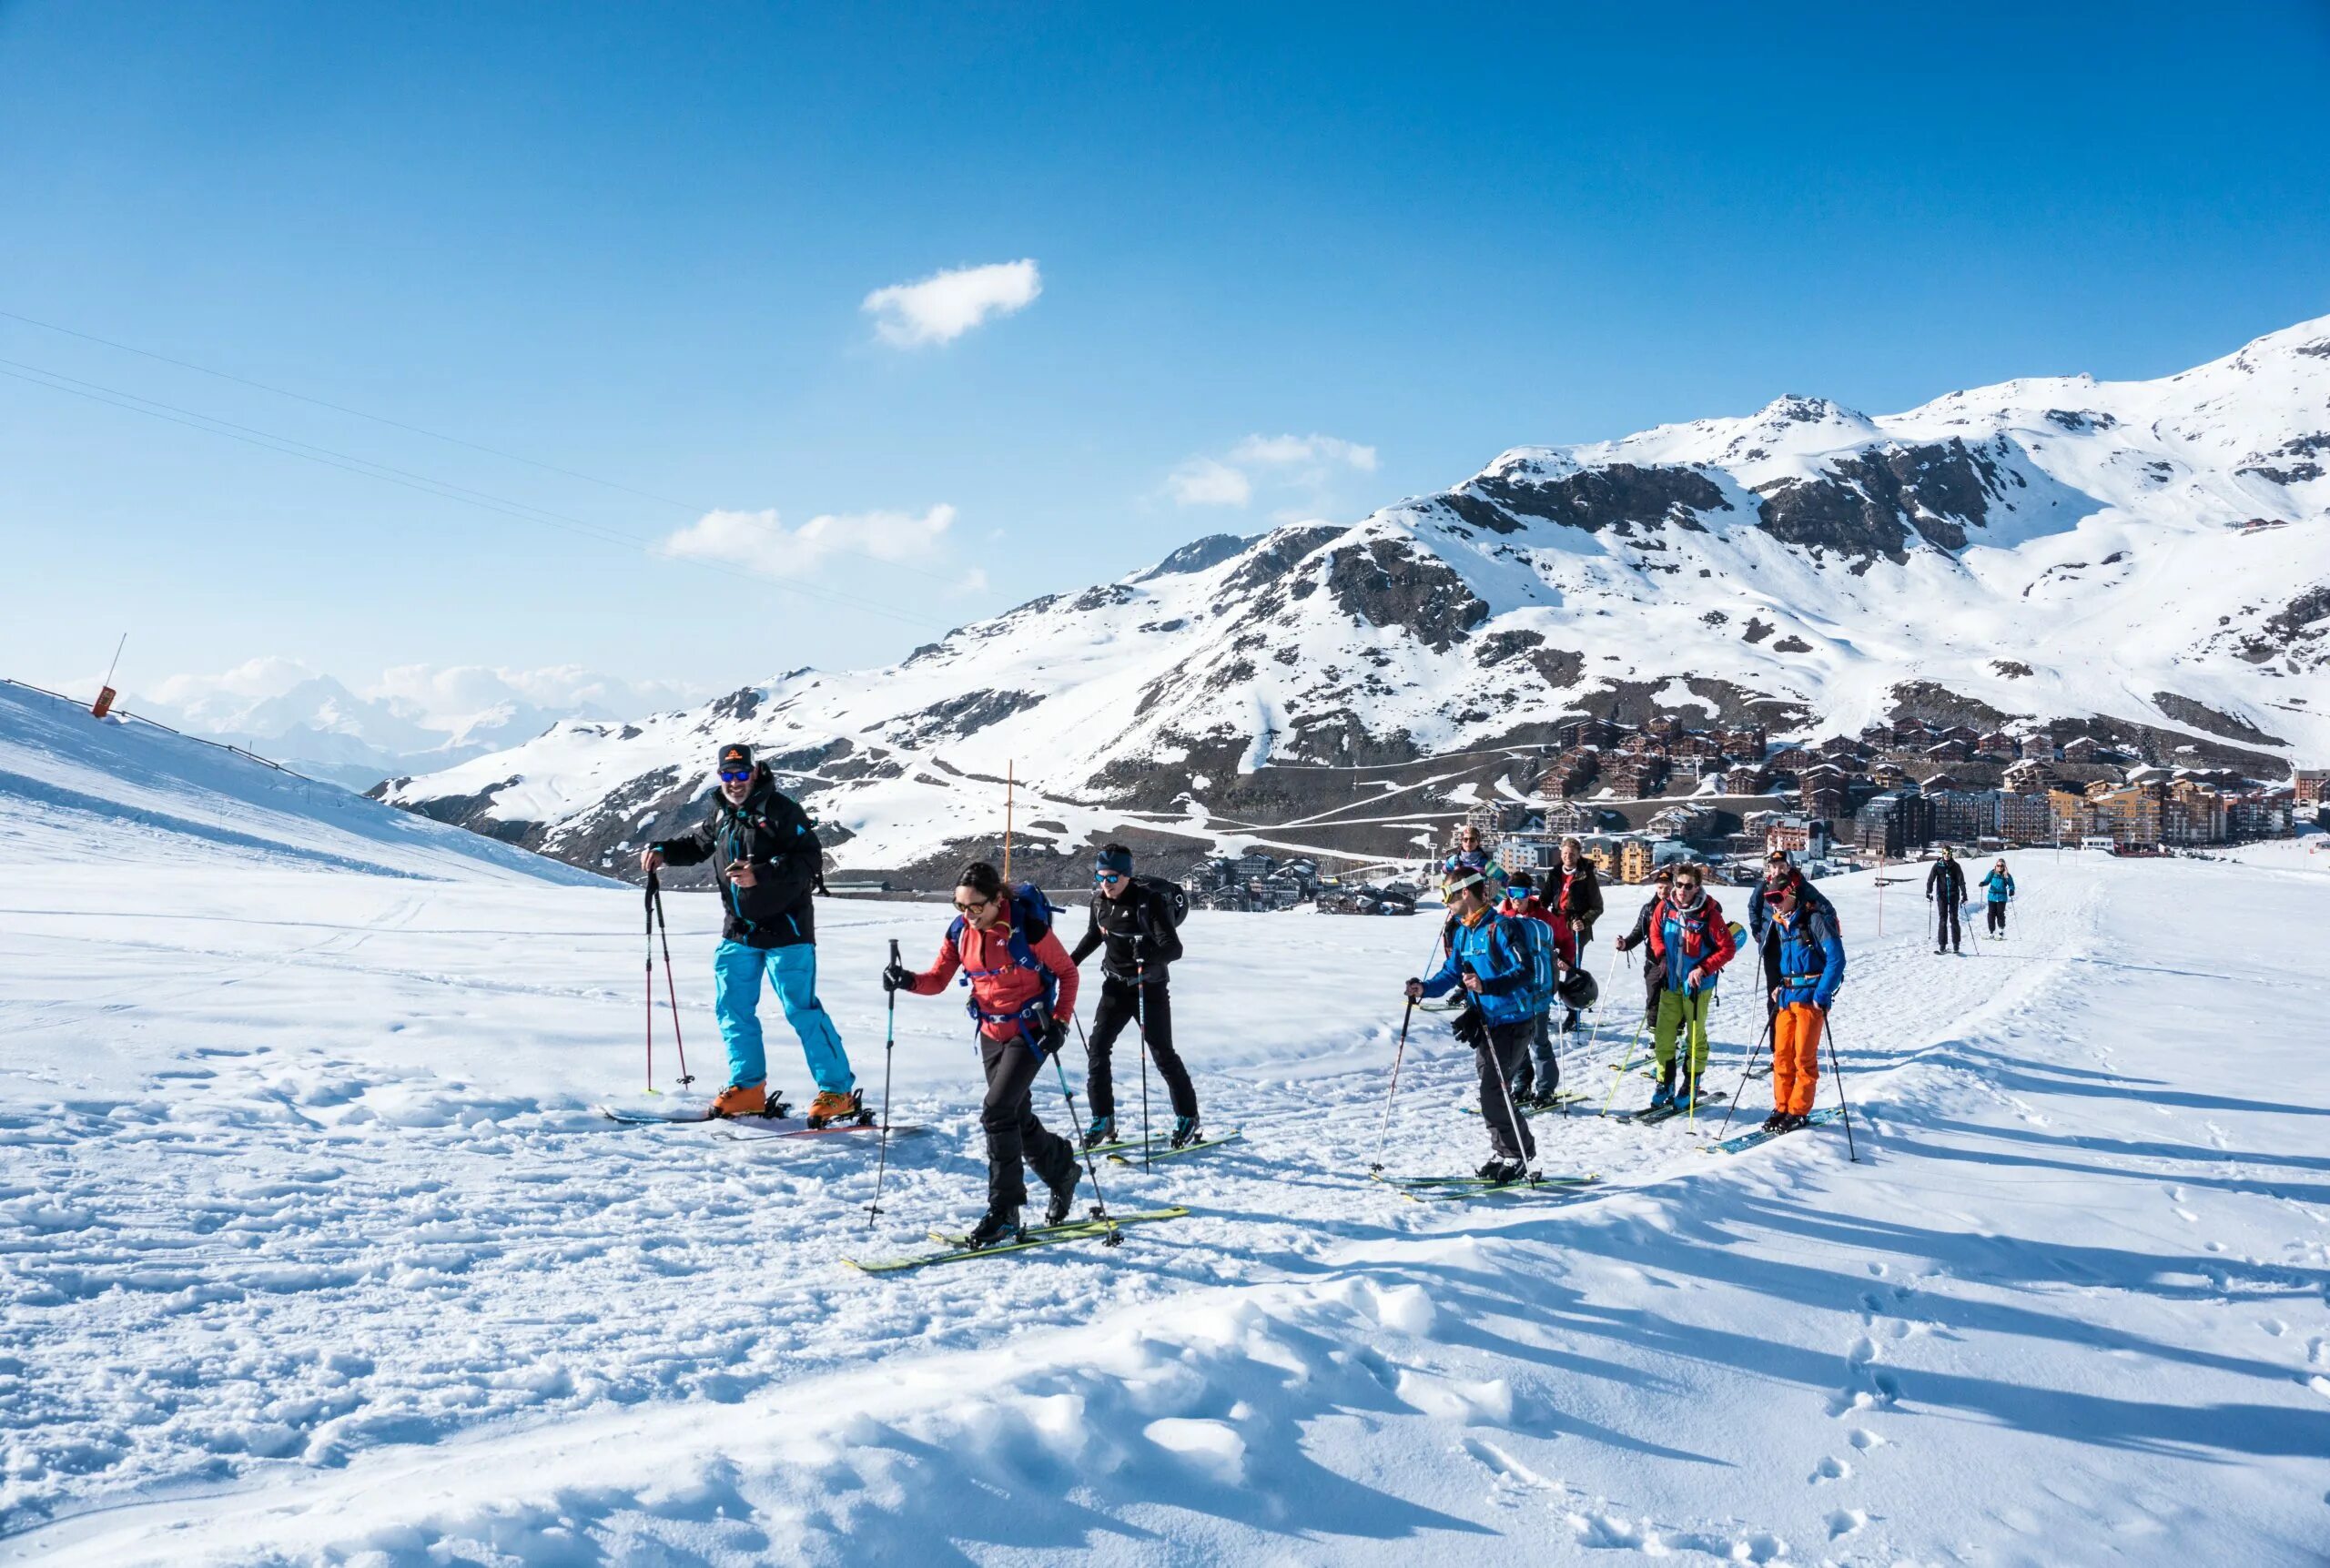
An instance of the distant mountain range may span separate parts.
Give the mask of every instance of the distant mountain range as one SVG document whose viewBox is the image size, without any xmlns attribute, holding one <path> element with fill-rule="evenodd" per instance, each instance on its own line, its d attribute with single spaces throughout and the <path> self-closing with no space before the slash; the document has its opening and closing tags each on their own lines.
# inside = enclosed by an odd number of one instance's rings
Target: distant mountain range
<svg viewBox="0 0 2330 1568">
<path fill-rule="evenodd" d="M 839 865 L 937 878 L 964 849 L 996 845 L 1011 774 L 1020 853 L 1078 855 L 1098 835 L 1129 833 L 1180 853 L 1275 845 L 1363 857 L 1405 853 L 1470 803 L 1525 787 L 1538 747 L 1565 715 L 1766 723 L 1776 736 L 1815 737 L 1905 714 L 2006 728 L 2072 721 L 2163 763 L 2213 764 L 2274 777 L 2330 748 L 2330 317 L 2263 337 L 2228 357 L 2160 380 L 2102 384 L 2085 376 L 2011 380 L 1874 419 L 1818 398 L 1782 397 L 1749 417 L 1698 420 L 1588 446 L 1514 449 L 1448 491 L 1396 502 L 1362 520 L 1202 540 L 1119 581 L 1039 600 L 957 631 L 890 668 L 840 673 L 799 669 L 690 710 L 620 723 L 564 720 L 533 740 L 390 784 L 385 799 L 595 867 L 689 816 L 710 785 L 713 746 L 733 737 L 756 742 L 822 819 Z"/>
<path fill-rule="evenodd" d="M 602 720 L 616 716 L 600 703 L 589 699 L 541 704 L 484 672 L 464 672 L 465 699 L 454 713 L 432 712 L 409 700 L 360 697 L 330 675 L 315 674 L 264 696 L 241 695 L 215 683 L 173 683 L 192 687 L 177 701 L 142 695 L 127 706 L 197 734 L 238 744 L 313 776 L 363 792 L 391 776 L 438 770 L 522 744 L 566 719 Z"/>
</svg>

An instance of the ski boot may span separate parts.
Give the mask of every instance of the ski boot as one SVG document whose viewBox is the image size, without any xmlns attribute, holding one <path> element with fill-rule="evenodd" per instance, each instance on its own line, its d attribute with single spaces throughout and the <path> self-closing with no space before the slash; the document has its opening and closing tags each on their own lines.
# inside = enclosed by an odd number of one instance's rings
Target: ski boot
<svg viewBox="0 0 2330 1568">
<path fill-rule="evenodd" d="M 1025 1233 L 1020 1224 L 1018 1210 L 1015 1209 L 990 1209 L 966 1237 L 967 1245 L 974 1250 L 1021 1239 Z"/>
<path fill-rule="evenodd" d="M 1066 1223 L 1069 1219 L 1073 1207 L 1080 1173 L 1071 1168 L 1064 1185 L 1049 1188 L 1049 1198 L 1044 1220 L 1045 1227 L 1055 1227 Z"/>
<path fill-rule="evenodd" d="M 1114 1141 L 1113 1116 L 1095 1116 L 1082 1136 L 1081 1146 L 1083 1149 L 1089 1150 L 1099 1146 Z"/>
<path fill-rule="evenodd" d="M 1179 1149 L 1202 1138 L 1198 1117 L 1192 1116 L 1177 1118 L 1169 1143 L 1170 1148 Z"/>
<path fill-rule="evenodd" d="M 1701 1090 L 1699 1085 L 1687 1077 L 1677 1087 L 1672 1097 L 1672 1102 L 1678 1115 L 1693 1114 L 1698 1107 Z"/>
<path fill-rule="evenodd" d="M 1494 1157 L 1478 1168 L 1476 1175 L 1482 1181 L 1493 1185 L 1509 1184 L 1523 1179 L 1526 1174 L 1525 1165 L 1520 1160 Z"/>
<path fill-rule="evenodd" d="M 862 1125 L 870 1124 L 873 1118 L 864 1108 L 862 1092 L 854 1089 L 846 1092 L 820 1091 L 811 1104 L 806 1118 L 807 1126 L 812 1129 L 855 1120 Z"/>
<path fill-rule="evenodd" d="M 714 1118 L 732 1118 L 743 1116 L 762 1116 L 769 1114 L 769 1100 L 764 1082 L 749 1085 L 730 1085 L 714 1097 L 711 1112 Z"/>
<path fill-rule="evenodd" d="M 1776 1110 L 1765 1118 L 1760 1125 L 1760 1130 L 1768 1134 L 1780 1131 L 1788 1115 L 1786 1112 Z"/>
<path fill-rule="evenodd" d="M 1650 1112 L 1674 1109 L 1676 1104 L 1676 1094 L 1672 1082 L 1663 1078 L 1655 1087 L 1646 1111 Z"/>
</svg>

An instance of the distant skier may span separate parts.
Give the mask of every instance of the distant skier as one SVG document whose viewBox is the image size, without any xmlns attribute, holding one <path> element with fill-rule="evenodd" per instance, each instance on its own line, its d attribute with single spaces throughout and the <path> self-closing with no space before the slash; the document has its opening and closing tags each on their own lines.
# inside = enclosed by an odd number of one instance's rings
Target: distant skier
<svg viewBox="0 0 2330 1568">
<path fill-rule="evenodd" d="M 1008 890 L 993 865 L 974 861 L 961 870 L 953 899 L 957 912 L 932 966 L 917 975 L 897 964 L 885 968 L 884 989 L 936 996 L 960 969 L 972 995 L 967 1008 L 975 1022 L 988 1088 L 980 1113 L 988 1166 L 988 1209 L 968 1238 L 975 1248 L 1017 1239 L 1028 1194 L 1021 1165 L 1034 1169 L 1051 1194 L 1045 1224 L 1058 1225 L 1068 1219 L 1079 1181 L 1077 1153 L 1069 1140 L 1046 1129 L 1033 1108 L 1032 1087 L 1048 1057 L 1056 1055 L 1067 1038 L 1079 983 L 1079 972 L 1048 924 L 1049 905 L 1032 886 Z"/>
<path fill-rule="evenodd" d="M 1478 1169 L 1482 1179 L 1500 1182 L 1522 1179 L 1536 1151 L 1526 1118 L 1512 1103 L 1509 1082 L 1525 1057 L 1536 1012 L 1526 936 L 1502 929 L 1510 923 L 1497 914 L 1491 883 L 1480 871 L 1456 871 L 1444 884 L 1444 895 L 1455 922 L 1442 966 L 1428 978 L 1409 978 L 1403 989 L 1411 1001 L 1444 995 L 1461 986 L 1466 1001 L 1454 1026 L 1457 1037 L 1475 1050 L 1481 1106 L 1492 1142 L 1492 1158 Z"/>
<path fill-rule="evenodd" d="M 1846 957 L 1833 914 L 1801 896 L 1808 889 L 1801 884 L 1784 882 L 1770 892 L 1771 929 L 1778 938 L 1779 973 L 1768 994 L 1775 1006 L 1772 1045 L 1774 1111 L 1763 1125 L 1768 1131 L 1790 1132 L 1806 1125 L 1816 1097 L 1819 1074 L 1819 1047 L 1828 1013 L 1845 976 Z"/>
<path fill-rule="evenodd" d="M 1552 1045 L 1550 1005 L 1536 1015 L 1530 1043 L 1530 1053 L 1513 1078 L 1513 1092 L 1516 1104 L 1523 1109 L 1551 1109 L 1556 1103 L 1559 1082 L 1559 1057 Z M 1529 873 L 1514 873 L 1508 883 L 1499 914 L 1507 918 L 1525 918 L 1543 924 L 1555 944 L 1556 981 L 1575 970 L 1576 955 L 1574 933 L 1538 899 Z"/>
<path fill-rule="evenodd" d="M 802 806 L 777 790 L 766 767 L 755 763 L 750 745 L 736 744 L 722 747 L 716 759 L 719 784 L 710 819 L 692 835 L 651 844 L 642 854 L 641 865 L 649 873 L 663 865 L 687 866 L 715 859 L 714 878 L 724 902 L 723 939 L 714 955 L 715 1010 L 729 1060 L 730 1082 L 713 1101 L 716 1116 L 757 1115 L 769 1108 L 764 1037 L 756 1009 L 764 976 L 773 985 L 818 1090 L 807 1114 L 817 1126 L 864 1114 L 842 1038 L 816 996 L 813 890 L 822 884 L 822 845 Z"/>
<path fill-rule="evenodd" d="M 1986 894 L 1986 930 L 1990 935 L 2002 936 L 2005 931 L 2007 905 L 2015 895 L 2015 884 L 2003 858 L 1999 858 L 1980 885 Z"/>
<path fill-rule="evenodd" d="M 1962 952 L 1960 910 L 1967 896 L 1966 879 L 1951 847 L 1944 846 L 1929 875 L 1925 895 L 1936 905 L 1936 953 Z"/>
<path fill-rule="evenodd" d="M 1737 946 L 1719 905 L 1705 892 L 1703 871 L 1695 865 L 1677 866 L 1671 891 L 1655 912 L 1648 940 L 1661 965 L 1663 987 L 1656 1012 L 1653 1043 L 1661 1077 L 1648 1108 L 1660 1109 L 1669 1105 L 1685 1111 L 1695 1110 L 1707 1058 L 1707 1025 L 1719 970 L 1736 955 Z M 1682 1031 L 1686 1057 L 1679 1087 L 1677 1082 L 1677 1034 Z"/>
<path fill-rule="evenodd" d="M 1748 908 L 1749 931 L 1759 949 L 1763 987 L 1766 993 L 1768 1021 L 1777 1016 L 1777 1007 L 1769 1001 L 1770 994 L 1780 972 L 1778 937 L 1769 925 L 1769 902 L 1775 891 L 1783 885 L 1793 889 L 1798 905 L 1820 910 L 1833 926 L 1841 928 L 1834 905 L 1790 862 L 1786 850 L 1773 849 L 1768 855 L 1764 876 L 1749 893 Z"/>
<path fill-rule="evenodd" d="M 1481 831 L 1476 825 L 1468 823 L 1459 830 L 1456 847 L 1444 863 L 1444 871 L 1464 870 L 1490 875 L 1494 875 L 1494 862 L 1484 846 Z"/>
<path fill-rule="evenodd" d="M 1656 890 L 1642 906 L 1630 930 L 1614 941 L 1614 946 L 1621 955 L 1640 946 L 1646 948 L 1643 966 L 1646 989 L 1646 1007 L 1642 1027 L 1655 1027 L 1660 995 L 1663 990 L 1663 966 L 1656 950 L 1647 946 L 1652 927 L 1658 916 L 1659 906 L 1670 892 L 1675 873 L 1672 865 L 1659 867 L 1652 876 Z"/>
<path fill-rule="evenodd" d="M 1559 862 L 1550 874 L 1545 903 L 1570 927 L 1580 966 L 1592 939 L 1593 926 L 1606 907 L 1595 866 L 1584 857 L 1582 842 L 1575 836 L 1564 837 L 1559 849 Z M 1579 1024 L 1578 1010 L 1567 1007 L 1561 1027 L 1564 1033 L 1574 1032 Z"/>
<path fill-rule="evenodd" d="M 1173 1045 L 1168 966 L 1184 955 L 1175 922 L 1170 888 L 1134 875 L 1132 853 L 1123 845 L 1111 843 L 1099 849 L 1095 865 L 1096 896 L 1091 901 L 1088 928 L 1069 956 L 1079 966 L 1105 944 L 1102 988 L 1088 1041 L 1087 1094 L 1092 1119 L 1082 1138 L 1087 1149 L 1115 1138 L 1111 1061 L 1112 1047 L 1128 1023 L 1136 1024 L 1166 1085 L 1176 1119 L 1169 1144 L 1177 1149 L 1200 1137 L 1198 1102 L 1190 1075 Z"/>
</svg>

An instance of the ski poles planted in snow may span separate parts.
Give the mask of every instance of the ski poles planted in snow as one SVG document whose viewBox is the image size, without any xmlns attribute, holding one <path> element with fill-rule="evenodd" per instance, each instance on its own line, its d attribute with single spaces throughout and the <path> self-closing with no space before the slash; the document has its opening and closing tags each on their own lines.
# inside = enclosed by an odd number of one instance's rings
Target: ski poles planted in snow
<svg viewBox="0 0 2330 1568">
<path fill-rule="evenodd" d="M 646 1070 L 648 1093 L 654 1093 L 653 1078 L 653 979 L 655 963 L 656 937 L 661 935 L 674 1042 L 680 1067 L 679 1085 L 684 1088 L 694 1081 L 686 1067 L 668 943 L 668 931 L 664 925 L 658 876 L 652 869 L 648 874 L 643 895 L 645 934 Z"/>
<path fill-rule="evenodd" d="M 1754 1046 L 1744 1067 L 1740 1088 L 1734 1096 L 1717 1136 L 1719 1141 L 1726 1135 L 1733 1114 L 1745 1098 L 1756 1061 L 1765 1044 L 1772 1038 L 1775 1028 L 1775 1016 L 1768 1015 L 1766 1027 Z"/>
<path fill-rule="evenodd" d="M 885 1076 L 882 1107 L 882 1119 L 877 1158 L 877 1179 L 873 1201 L 868 1205 L 869 1230 L 881 1212 L 878 1202 L 886 1167 L 886 1144 L 890 1125 L 891 1067 L 895 1041 L 896 988 L 888 989 L 888 1014 L 885 1047 Z M 893 971 L 900 966 L 899 942 L 894 938 L 889 941 L 889 965 Z"/>
<path fill-rule="evenodd" d="M 1849 1160 L 1858 1163 L 1857 1148 L 1846 1098 L 1839 1057 L 1833 1034 L 1832 1020 L 1824 1016 L 1823 1022 L 1833 1073 L 1837 1081 L 1841 1116 L 1848 1134 Z"/>
<path fill-rule="evenodd" d="M 1388 1146 L 1388 1130 L 1390 1115 L 1396 1091 L 1406 1040 L 1415 1004 L 1411 997 L 1406 1003 L 1397 1044 L 1394 1061 L 1379 1132 L 1379 1146 L 1375 1161 L 1371 1166 L 1371 1171 L 1379 1172 L 1384 1168 L 1383 1157 Z"/>
<path fill-rule="evenodd" d="M 1092 1214 L 1094 1220 L 1105 1222 L 1109 1219 L 1106 1211 L 1105 1198 L 1090 1152 L 1080 1148 L 1081 1140 L 1071 1138 L 1072 1145 L 1077 1145 L 1094 1189 L 1095 1199 Z M 1059 1051 L 1053 1051 L 1052 1057 L 1067 1109 L 1070 1132 L 1074 1131 L 1078 1116 Z M 1121 1245 L 1122 1232 L 1112 1227 L 1104 1239 L 1104 1245 L 1111 1247 Z M 1079 1039 L 1083 1038 L 1081 1023 L 1078 1020 Z"/>
</svg>

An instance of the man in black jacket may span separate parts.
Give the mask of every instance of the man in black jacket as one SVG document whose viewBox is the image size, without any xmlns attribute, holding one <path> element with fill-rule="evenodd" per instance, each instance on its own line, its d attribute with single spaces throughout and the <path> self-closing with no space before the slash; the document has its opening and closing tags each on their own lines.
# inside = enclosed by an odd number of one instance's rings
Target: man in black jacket
<svg viewBox="0 0 2330 1568">
<path fill-rule="evenodd" d="M 1550 872 L 1542 901 L 1555 916 L 1567 924 L 1574 936 L 1578 966 L 1583 969 L 1595 923 L 1604 911 L 1604 901 L 1594 864 L 1584 857 L 1581 840 L 1572 836 L 1562 839 L 1558 863 Z M 1575 1031 L 1580 1018 L 1577 1008 L 1567 1008 L 1561 1028 L 1564 1033 Z"/>
<path fill-rule="evenodd" d="M 1199 1107 L 1190 1075 L 1172 1045 L 1168 965 L 1184 956 L 1167 889 L 1147 885 L 1134 875 L 1132 854 L 1125 845 L 1112 843 L 1102 846 L 1096 859 L 1096 895 L 1091 901 L 1088 928 L 1069 956 L 1079 965 L 1104 944 L 1103 985 L 1088 1044 L 1087 1091 L 1093 1118 L 1082 1139 L 1088 1148 L 1114 1140 L 1111 1050 L 1127 1023 L 1138 1023 L 1146 1049 L 1165 1081 L 1176 1119 L 1170 1146 L 1178 1148 L 1199 1138 Z"/>
<path fill-rule="evenodd" d="M 1966 879 L 1950 846 L 1943 846 L 1940 858 L 1930 871 L 1925 895 L 1937 905 L 1936 952 L 1960 952 L 1960 909 L 1967 894 Z"/>
<path fill-rule="evenodd" d="M 822 882 L 822 845 L 801 805 L 777 790 L 765 767 L 755 764 L 748 744 L 723 746 L 718 756 L 719 784 L 711 818 L 693 835 L 651 844 L 642 855 L 643 869 L 715 862 L 714 879 L 724 901 L 724 932 L 714 960 L 715 1009 L 729 1059 L 731 1083 L 714 1100 L 715 1116 L 763 1115 L 770 1104 L 757 1001 L 764 977 L 773 984 L 819 1090 L 808 1112 L 816 1126 L 865 1114 L 843 1042 L 816 996 L 812 893 Z"/>
</svg>

